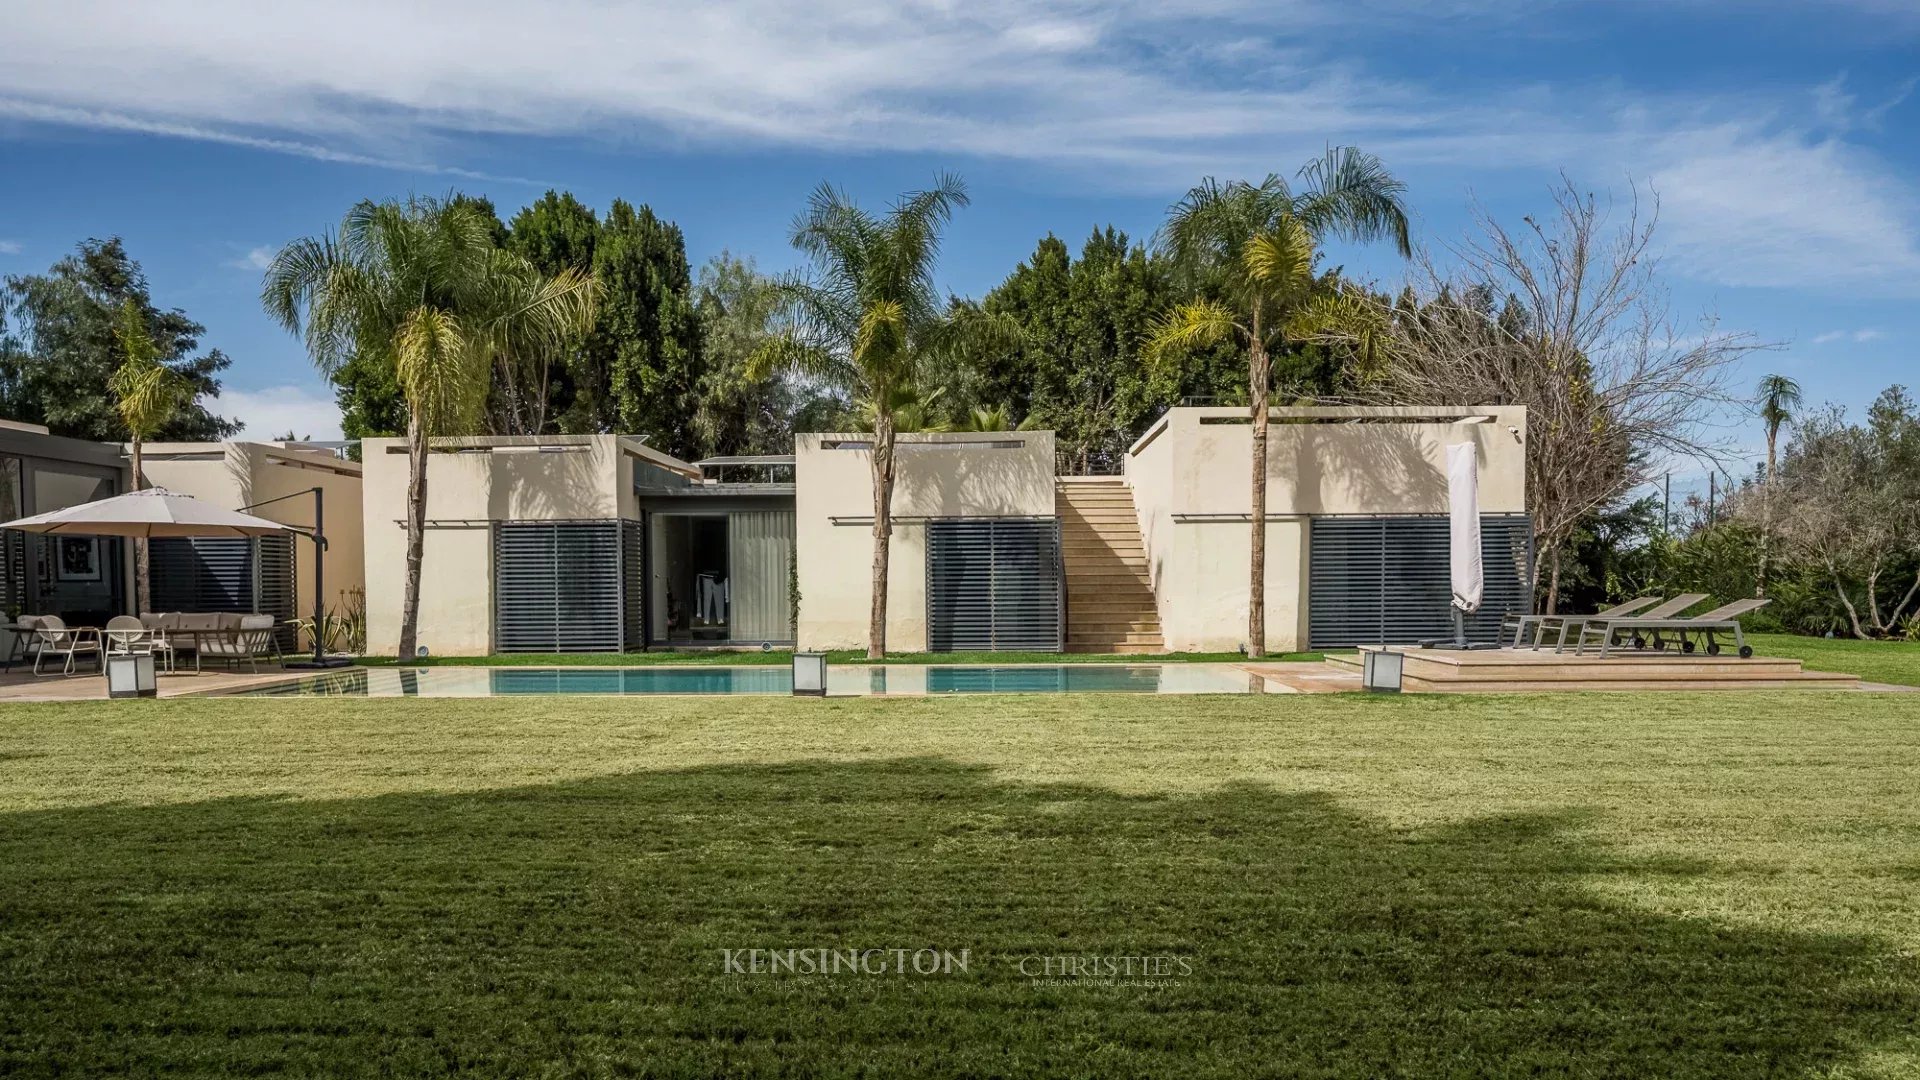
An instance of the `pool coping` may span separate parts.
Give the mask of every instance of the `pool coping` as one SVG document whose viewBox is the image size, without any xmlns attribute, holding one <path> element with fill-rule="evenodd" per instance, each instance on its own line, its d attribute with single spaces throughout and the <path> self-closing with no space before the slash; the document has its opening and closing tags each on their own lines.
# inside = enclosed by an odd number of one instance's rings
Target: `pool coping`
<svg viewBox="0 0 1920 1080">
<path fill-rule="evenodd" d="M 1129 697 L 1152 696 L 1256 696 L 1275 693 L 1328 692 L 1320 687 L 1305 688 L 1281 677 L 1274 669 L 1282 666 L 1315 669 L 1316 676 L 1325 671 L 1324 664 L 1309 661 L 1286 664 L 1263 664 L 1260 671 L 1245 663 L 1212 662 L 1065 664 L 1034 662 L 999 664 L 835 664 L 828 667 L 830 689 L 836 670 L 851 678 L 877 670 L 909 672 L 934 670 L 1021 669 L 1071 669 L 1124 670 L 1146 668 L 1209 672 L 1222 669 L 1242 674 L 1259 684 L 1259 689 L 1238 690 L 1152 691 L 1092 689 L 1080 690 L 991 690 L 956 692 L 899 691 L 887 692 L 829 690 L 826 699 L 871 698 L 943 698 L 964 696 L 1105 695 Z M 570 666 L 504 664 L 421 668 L 386 667 L 337 669 L 376 672 L 498 671 L 665 672 L 765 671 L 781 669 L 779 665 L 616 665 Z M 334 671 L 297 673 L 250 685 L 184 691 L 179 697 L 277 697 L 281 700 L 337 700 L 343 697 L 379 698 L 397 695 L 266 694 L 262 692 L 308 679 L 329 677 Z M 483 698 L 553 696 L 607 698 L 809 697 L 781 692 L 746 692 L 734 694 L 707 692 L 657 691 L 638 693 L 581 691 L 549 695 L 447 695 L 448 700 L 477 700 Z"/>
</svg>

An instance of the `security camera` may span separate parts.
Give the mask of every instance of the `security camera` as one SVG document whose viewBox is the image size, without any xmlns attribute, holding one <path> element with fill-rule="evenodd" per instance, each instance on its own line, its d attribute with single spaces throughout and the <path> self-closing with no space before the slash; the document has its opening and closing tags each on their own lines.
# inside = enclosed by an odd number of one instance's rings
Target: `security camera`
<svg viewBox="0 0 1920 1080">
<path fill-rule="evenodd" d="M 1509 425 L 1506 429 L 1509 434 L 1517 438 L 1520 434 L 1520 430 L 1518 426 L 1513 425 Z"/>
</svg>

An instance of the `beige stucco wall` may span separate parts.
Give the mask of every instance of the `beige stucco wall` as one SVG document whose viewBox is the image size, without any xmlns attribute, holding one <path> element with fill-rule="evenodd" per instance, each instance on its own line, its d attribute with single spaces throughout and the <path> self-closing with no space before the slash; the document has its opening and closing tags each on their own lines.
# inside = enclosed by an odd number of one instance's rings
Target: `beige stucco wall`
<svg viewBox="0 0 1920 1080">
<path fill-rule="evenodd" d="M 1481 506 L 1486 513 L 1525 512 L 1525 408 L 1448 409 L 1410 408 L 1301 408 L 1273 410 L 1268 449 L 1267 646 L 1270 652 L 1296 650 L 1306 639 L 1307 524 L 1312 516 L 1358 514 L 1438 514 L 1447 512 L 1446 446 L 1467 441 L 1477 446 Z M 1135 443 L 1127 458 L 1127 478 L 1134 495 L 1167 648 L 1171 651 L 1232 651 L 1246 642 L 1250 545 L 1251 427 L 1242 408 L 1173 409 Z"/>
<path fill-rule="evenodd" d="M 365 586 L 362 467 L 327 453 L 253 442 L 149 444 L 143 447 L 143 472 L 149 485 L 159 486 L 230 509 L 257 504 L 317 487 L 323 490 L 327 547 L 323 558 L 324 602 L 330 611 L 345 603 L 344 592 Z M 304 617 L 313 611 L 313 542 L 297 537 L 293 540 L 297 611 Z M 306 495 L 247 511 L 261 517 L 304 528 L 313 525 L 313 499 Z"/>
<path fill-rule="evenodd" d="M 483 655 L 492 651 L 492 608 L 491 521 L 590 520 L 639 517 L 631 482 L 638 462 L 654 463 L 684 475 L 690 467 L 624 436 L 594 436 L 500 437 L 437 440 L 428 465 L 427 527 L 423 547 L 418 641 L 434 655 Z M 363 443 L 369 654 L 390 654 L 397 650 L 405 585 L 406 445 L 404 439 L 369 439 Z"/>
<path fill-rule="evenodd" d="M 1054 517 L 1054 440 L 1052 432 L 914 434 L 900 436 L 893 501 L 894 524 L 889 557 L 887 640 L 889 651 L 924 651 L 927 641 L 925 519 L 964 517 Z M 866 449 L 830 449 L 831 444 L 864 441 L 864 435 L 803 434 L 796 437 L 796 554 L 800 588 L 799 642 L 802 649 L 862 648 L 867 644 L 873 557 L 871 455 Z"/>
</svg>

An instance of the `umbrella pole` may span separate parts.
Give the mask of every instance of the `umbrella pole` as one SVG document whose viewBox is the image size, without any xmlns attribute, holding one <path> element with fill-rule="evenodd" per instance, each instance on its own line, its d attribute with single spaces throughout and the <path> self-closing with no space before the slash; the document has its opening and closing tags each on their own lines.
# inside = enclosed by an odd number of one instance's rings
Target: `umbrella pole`
<svg viewBox="0 0 1920 1080">
<path fill-rule="evenodd" d="M 239 509 L 244 511 L 308 494 L 314 498 L 314 524 L 311 532 L 295 530 L 314 542 L 314 578 L 313 655 L 311 659 L 285 662 L 282 667 L 292 669 L 315 669 L 347 667 L 352 662 L 346 657 L 332 657 L 325 654 L 323 632 L 325 616 L 324 585 L 324 555 L 327 545 L 324 532 L 324 490 L 319 486 Z"/>
</svg>

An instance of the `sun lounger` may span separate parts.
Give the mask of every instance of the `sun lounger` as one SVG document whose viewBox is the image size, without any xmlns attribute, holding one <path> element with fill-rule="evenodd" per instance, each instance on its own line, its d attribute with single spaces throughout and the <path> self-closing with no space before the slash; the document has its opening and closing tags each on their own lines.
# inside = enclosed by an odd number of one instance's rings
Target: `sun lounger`
<svg viewBox="0 0 1920 1080">
<path fill-rule="evenodd" d="M 1709 594 L 1689 593 L 1675 596 L 1651 608 L 1629 615 L 1608 615 L 1604 621 L 1613 621 L 1623 618 L 1650 619 L 1654 620 L 1675 618 L 1687 609 L 1709 598 Z M 1574 627 L 1576 650 L 1586 628 L 1602 620 L 1597 616 L 1587 618 Z M 1566 640 L 1564 631 L 1555 649 L 1556 653 L 1563 652 Z"/>
<path fill-rule="evenodd" d="M 1503 640 L 1510 628 L 1512 632 L 1512 648 L 1521 648 L 1529 625 L 1534 628 L 1534 639 L 1531 647 L 1537 650 L 1543 643 L 1545 633 L 1551 623 L 1559 632 L 1559 645 L 1564 645 L 1568 627 L 1580 625 L 1587 620 L 1631 615 L 1659 602 L 1660 596 L 1646 596 L 1588 615 L 1509 615 L 1504 618 L 1501 630 Z"/>
<path fill-rule="evenodd" d="M 1616 634 L 1624 632 L 1632 634 L 1631 643 L 1638 650 L 1650 645 L 1657 651 L 1667 647 L 1666 633 L 1674 634 L 1683 654 L 1695 652 L 1696 642 L 1688 635 L 1699 634 L 1704 639 L 1707 655 L 1719 655 L 1720 646 L 1714 635 L 1729 632 L 1734 635 L 1737 652 L 1742 659 L 1752 657 L 1752 649 L 1746 642 L 1737 618 L 1769 603 L 1767 599 L 1747 599 L 1733 602 L 1692 617 L 1654 617 L 1642 616 L 1590 621 L 1581 628 L 1575 654 L 1583 654 L 1588 644 L 1597 644 L 1602 658 L 1608 655 Z"/>
</svg>

